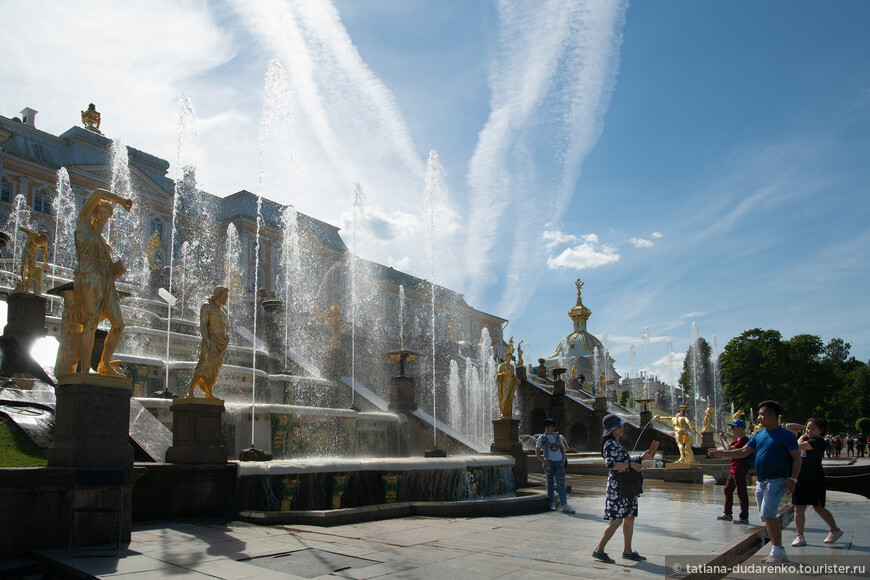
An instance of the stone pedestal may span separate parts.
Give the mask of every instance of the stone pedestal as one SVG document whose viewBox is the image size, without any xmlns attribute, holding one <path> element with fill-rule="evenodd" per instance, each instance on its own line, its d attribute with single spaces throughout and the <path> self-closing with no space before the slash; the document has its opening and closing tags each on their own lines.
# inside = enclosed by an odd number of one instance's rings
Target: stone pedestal
<svg viewBox="0 0 870 580">
<path fill-rule="evenodd" d="M 701 467 L 686 463 L 670 463 L 665 466 L 663 478 L 664 482 L 687 483 L 699 484 L 703 483 L 703 471 Z"/>
<path fill-rule="evenodd" d="M 594 403 L 594 407 L 593 407 L 595 411 L 607 411 L 607 401 L 606 397 L 602 396 L 596 396 Z"/>
<path fill-rule="evenodd" d="M 705 450 L 711 448 L 715 448 L 716 446 L 714 439 L 714 433 L 710 431 L 701 431 L 702 440 L 701 447 Z"/>
<path fill-rule="evenodd" d="M 640 412 L 640 428 L 643 429 L 649 425 L 653 418 L 652 412 L 647 409 L 645 409 Z"/>
<path fill-rule="evenodd" d="M 523 381 L 527 380 L 527 368 L 523 365 L 521 366 L 517 366 L 516 369 L 516 374 L 517 378 L 521 381 Z"/>
<path fill-rule="evenodd" d="M 220 443 L 222 416 L 225 409 L 224 400 L 209 398 L 187 398 L 174 400 L 170 406 L 173 417 L 173 444 L 166 450 L 166 463 L 201 464 L 222 464 L 227 462 L 227 451 Z"/>
<path fill-rule="evenodd" d="M 407 413 L 417 409 L 415 398 L 415 382 L 413 378 L 403 375 L 394 377 L 390 381 L 390 400 L 388 406 L 389 410 L 399 413 Z"/>
<path fill-rule="evenodd" d="M 517 488 L 526 486 L 528 482 L 527 456 L 519 440 L 519 420 L 513 419 L 498 419 L 492 421 L 494 440 L 490 449 L 492 453 L 512 456 L 515 460 L 513 471 L 515 482 Z"/>
<path fill-rule="evenodd" d="M 75 467 L 104 467 L 125 468 L 133 466 L 134 452 L 129 440 L 130 402 L 131 394 L 130 379 L 123 377 L 113 377 L 85 373 L 61 376 L 56 392 L 55 441 L 46 453 L 50 466 Z"/>
<path fill-rule="evenodd" d="M 24 292 L 14 292 L 7 297 L 7 323 L 4 329 L 4 336 L 15 338 L 20 343 L 28 346 L 34 341 L 47 335 L 47 329 L 45 325 L 46 299 L 40 296 Z"/>
</svg>

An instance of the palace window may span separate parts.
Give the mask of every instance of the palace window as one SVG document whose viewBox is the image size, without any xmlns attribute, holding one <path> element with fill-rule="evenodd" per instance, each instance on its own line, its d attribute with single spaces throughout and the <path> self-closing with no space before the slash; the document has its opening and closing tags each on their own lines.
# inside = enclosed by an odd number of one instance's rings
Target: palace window
<svg viewBox="0 0 870 580">
<path fill-rule="evenodd" d="M 4 179 L 2 182 L 2 188 L 0 188 L 0 201 L 8 203 L 12 201 L 12 188 L 11 183 Z"/>
<path fill-rule="evenodd" d="M 52 214 L 52 203 L 50 194 L 46 191 L 41 191 L 34 194 L 33 207 L 34 211 L 41 213 L 48 214 Z"/>
</svg>

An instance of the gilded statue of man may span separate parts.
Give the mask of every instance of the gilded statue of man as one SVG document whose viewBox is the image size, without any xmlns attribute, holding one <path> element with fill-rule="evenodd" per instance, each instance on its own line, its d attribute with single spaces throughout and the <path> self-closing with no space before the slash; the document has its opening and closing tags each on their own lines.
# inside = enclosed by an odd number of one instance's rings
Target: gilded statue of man
<svg viewBox="0 0 870 580">
<path fill-rule="evenodd" d="M 110 247 L 101 233 L 114 211 L 114 203 L 130 212 L 133 202 L 110 191 L 98 188 L 86 201 L 77 219 L 74 235 L 75 246 L 78 263 L 74 272 L 74 286 L 71 299 L 65 302 L 63 332 L 55 371 L 57 376 L 74 373 L 77 363 L 81 360 L 82 372 L 90 371 L 90 355 L 93 349 L 95 331 L 101 320 L 108 319 L 112 327 L 106 337 L 101 358 L 97 370 L 99 374 L 113 376 L 125 376 L 111 364 L 111 359 L 119 343 L 124 326 L 119 296 L 115 286 L 115 279 L 121 276 L 126 270 L 121 260 L 113 261 Z"/>
<path fill-rule="evenodd" d="M 506 355 L 503 361 L 499 366 L 497 370 L 497 382 L 500 414 L 498 419 L 512 418 L 513 412 L 513 399 L 519 382 L 512 364 L 510 355 Z"/>
<path fill-rule="evenodd" d="M 692 449 L 692 440 L 689 434 L 689 430 L 700 436 L 692 425 L 688 418 L 681 412 L 677 412 L 673 417 L 655 415 L 654 420 L 670 420 L 673 426 L 675 439 L 680 452 L 680 459 L 676 462 L 690 463 L 694 462 L 694 455 Z"/>
<path fill-rule="evenodd" d="M 48 235 L 46 232 L 42 231 L 38 233 L 30 228 L 20 226 L 18 229 L 26 234 L 27 238 L 22 253 L 22 262 L 20 271 L 22 282 L 16 287 L 16 291 L 27 292 L 31 286 L 33 288 L 32 292 L 38 295 L 42 295 L 42 275 L 44 268 L 47 255 Z M 43 249 L 43 267 L 38 266 L 38 255 L 39 249 Z"/>
<path fill-rule="evenodd" d="M 711 404 L 709 404 L 705 412 L 703 423 L 702 432 L 711 432 L 711 427 L 712 421 L 715 413 Z"/>
<path fill-rule="evenodd" d="M 202 338 L 199 357 L 189 389 L 188 397 L 193 399 L 197 385 L 201 388 L 206 398 L 215 398 L 212 393 L 225 357 L 229 341 L 229 324 L 226 306 L 229 294 L 228 287 L 218 286 L 211 297 L 201 306 L 200 315 L 200 329 Z"/>
</svg>

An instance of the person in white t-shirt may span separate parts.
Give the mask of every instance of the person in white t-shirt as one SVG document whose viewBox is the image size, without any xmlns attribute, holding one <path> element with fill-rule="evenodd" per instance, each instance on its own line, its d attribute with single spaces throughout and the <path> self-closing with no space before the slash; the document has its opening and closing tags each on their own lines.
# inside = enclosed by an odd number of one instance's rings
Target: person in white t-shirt
<svg viewBox="0 0 870 580">
<path fill-rule="evenodd" d="M 567 504 L 565 479 L 566 451 L 562 438 L 555 430 L 555 420 L 547 418 L 544 422 L 545 433 L 539 437 L 536 443 L 536 456 L 542 464 L 547 480 L 547 492 L 551 510 L 555 510 L 554 495 L 554 486 L 558 491 L 563 513 L 572 514 L 576 511 Z"/>
</svg>

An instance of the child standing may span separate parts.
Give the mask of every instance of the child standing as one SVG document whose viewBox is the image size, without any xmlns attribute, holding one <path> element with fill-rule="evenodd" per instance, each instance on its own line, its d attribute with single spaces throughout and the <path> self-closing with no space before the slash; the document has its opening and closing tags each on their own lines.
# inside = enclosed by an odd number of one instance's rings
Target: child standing
<svg viewBox="0 0 870 580">
<path fill-rule="evenodd" d="M 748 470 L 745 458 L 730 458 L 731 467 L 729 477 L 724 489 L 725 501 L 723 514 L 716 519 L 726 521 L 732 521 L 733 517 L 732 511 L 734 491 L 737 491 L 740 507 L 738 518 L 733 520 L 733 524 L 748 524 L 748 496 L 746 484 L 746 477 Z M 745 436 L 746 422 L 741 419 L 735 419 L 730 427 L 733 439 L 731 443 L 727 442 L 723 432 L 719 436 L 724 448 L 729 451 L 743 447 L 750 440 Z"/>
<path fill-rule="evenodd" d="M 554 495 L 554 483 L 558 493 L 563 513 L 572 514 L 576 511 L 567 504 L 565 478 L 566 450 L 561 437 L 555 430 L 555 420 L 547 418 L 544 422 L 545 433 L 539 437 L 536 443 L 536 456 L 542 464 L 547 480 L 547 492 L 551 510 L 555 510 Z"/>
<path fill-rule="evenodd" d="M 825 508 L 826 492 L 825 478 L 822 463 L 825 448 L 824 437 L 827 431 L 827 422 L 823 418 L 813 417 L 804 425 L 790 423 L 785 427 L 796 434 L 802 430 L 806 431 L 797 440 L 803 458 L 796 488 L 792 498 L 794 509 L 794 521 L 797 534 L 791 546 L 806 546 L 804 535 L 806 517 L 806 506 L 811 505 L 829 527 L 830 531 L 823 543 L 829 544 L 835 542 L 844 534 L 837 525 L 833 514 Z"/>
</svg>

